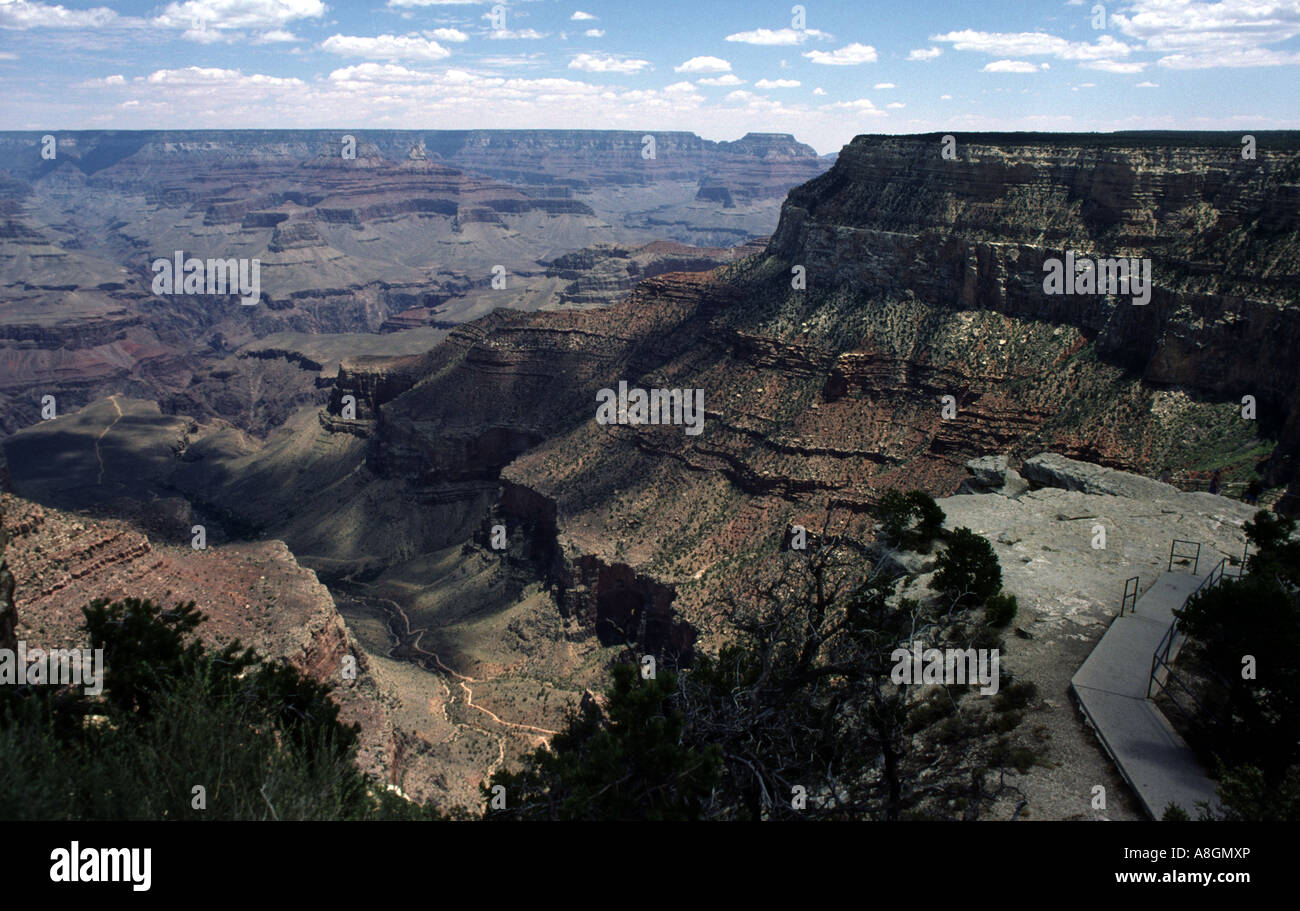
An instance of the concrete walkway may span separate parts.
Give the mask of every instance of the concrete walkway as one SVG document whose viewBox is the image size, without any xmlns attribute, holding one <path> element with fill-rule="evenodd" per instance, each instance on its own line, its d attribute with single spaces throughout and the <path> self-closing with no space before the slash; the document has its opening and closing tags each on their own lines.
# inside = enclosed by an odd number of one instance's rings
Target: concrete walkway
<svg viewBox="0 0 1300 911">
<path fill-rule="evenodd" d="M 1181 607 L 1187 596 L 1199 586 L 1201 578 L 1190 573 L 1164 573 L 1150 589 L 1137 600 L 1135 611 L 1115 620 L 1070 682 L 1083 710 L 1123 778 L 1129 783 L 1149 816 L 1158 820 L 1171 800 L 1196 818 L 1198 800 L 1218 806 L 1212 780 L 1207 776 L 1189 747 L 1146 694 L 1153 654 L 1173 620 L 1172 610 Z"/>
</svg>

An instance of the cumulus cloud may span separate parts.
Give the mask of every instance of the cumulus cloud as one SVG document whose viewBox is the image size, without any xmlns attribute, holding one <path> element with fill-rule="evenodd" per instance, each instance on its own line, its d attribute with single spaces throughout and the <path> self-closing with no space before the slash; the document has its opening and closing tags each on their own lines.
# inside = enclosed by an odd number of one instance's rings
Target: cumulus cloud
<svg viewBox="0 0 1300 911">
<path fill-rule="evenodd" d="M 295 42 L 302 40 L 287 30 L 271 30 L 260 35 L 255 39 L 254 43 L 259 44 Z"/>
<path fill-rule="evenodd" d="M 422 34 L 427 38 L 456 43 L 462 43 L 469 40 L 469 35 L 461 30 L 453 28 L 438 28 L 436 29 L 423 31 Z"/>
<path fill-rule="evenodd" d="M 1161 67 L 1175 69 L 1235 68 L 1300 65 L 1300 52 L 1283 52 L 1265 48 L 1237 48 L 1193 54 L 1172 54 L 1161 58 L 1156 62 Z"/>
<path fill-rule="evenodd" d="M 897 88 L 895 84 L 886 82 L 882 82 L 874 85 L 873 89 L 879 90 L 892 89 Z"/>
<path fill-rule="evenodd" d="M 573 21 L 581 21 L 596 20 L 598 17 L 583 11 L 575 11 L 570 18 Z"/>
<path fill-rule="evenodd" d="M 1133 50 L 1130 46 L 1109 35 L 1102 35 L 1096 43 L 1074 42 L 1043 32 L 993 33 L 966 29 L 933 36 L 931 40 L 953 44 L 954 50 L 980 52 L 995 56 L 1021 57 L 1030 56 L 1050 56 L 1064 60 L 1095 60 L 1127 55 Z"/>
<path fill-rule="evenodd" d="M 786 88 L 793 88 L 801 86 L 801 81 L 794 80 L 780 79 L 776 80 L 762 79 L 754 84 L 756 88 L 761 89 Z"/>
<path fill-rule="evenodd" d="M 702 78 L 698 80 L 698 84 L 712 86 L 732 86 L 744 84 L 743 80 L 733 74 L 728 74 L 722 76 Z"/>
<path fill-rule="evenodd" d="M 753 30 L 736 33 L 726 36 L 725 41 L 764 46 L 800 45 L 810 38 L 829 39 L 830 35 L 815 29 L 798 30 L 789 28 L 775 29 L 760 28 Z"/>
<path fill-rule="evenodd" d="M 849 110 L 861 115 L 882 117 L 887 116 L 886 112 L 879 109 L 868 99 L 862 98 L 851 101 L 837 102 L 823 107 L 830 110 Z"/>
<path fill-rule="evenodd" d="M 1109 60 L 1084 61 L 1080 66 L 1084 68 L 1113 73 L 1124 73 L 1129 74 L 1142 72 L 1148 64 L 1144 62 L 1120 62 Z"/>
<path fill-rule="evenodd" d="M 1020 33 L 994 33 L 966 30 L 935 36 L 930 40 L 951 42 L 955 49 L 984 52 L 992 56 L 1020 57 L 1045 55 L 1064 60 L 1076 60 L 1089 68 L 1121 73 L 1141 71 L 1114 61 L 1136 51 L 1163 54 L 1156 64 L 1171 69 L 1231 68 L 1300 65 L 1300 51 L 1270 47 L 1300 37 L 1300 0 L 1130 0 L 1122 10 L 1109 15 L 1109 25 L 1130 41 L 1126 42 L 1105 34 L 1095 42 L 1074 42 L 1042 32 Z"/>
<path fill-rule="evenodd" d="M 720 58 L 709 56 L 696 56 L 674 68 L 675 72 L 684 73 L 719 73 L 730 72 L 732 68 L 730 62 Z"/>
<path fill-rule="evenodd" d="M 816 50 L 802 54 L 813 63 L 827 65 L 856 65 L 876 62 L 877 54 L 874 47 L 857 43 L 853 43 L 830 53 Z"/>
<path fill-rule="evenodd" d="M 488 38 L 496 40 L 538 40 L 546 38 L 548 34 L 531 29 L 514 30 L 506 29 L 494 29 L 488 33 Z"/>
<path fill-rule="evenodd" d="M 319 0 L 188 0 L 169 3 L 152 22 L 160 26 L 193 30 L 238 30 L 251 29 L 270 30 L 300 19 L 320 18 L 325 12 L 325 5 Z"/>
<path fill-rule="evenodd" d="M 623 58 L 607 54 L 596 54 L 582 53 L 575 56 L 568 65 L 569 69 L 579 70 L 596 73 L 608 73 L 629 74 L 643 72 L 651 67 L 650 61 L 641 59 Z"/>
<path fill-rule="evenodd" d="M 379 60 L 415 60 L 436 61 L 450 56 L 450 52 L 435 41 L 417 36 L 382 35 L 375 37 L 349 36 L 335 34 L 323 41 L 320 46 L 323 50 L 343 56 L 353 56 Z"/>
<path fill-rule="evenodd" d="M 1039 65 L 1026 61 L 1018 61 L 1006 59 L 987 63 L 980 72 L 1011 73 L 1035 73 L 1040 72 L 1040 68 L 1047 68 L 1046 64 Z"/>
<path fill-rule="evenodd" d="M 605 34 L 605 30 L 597 28 L 586 29 L 584 36 L 596 38 L 603 37 Z"/>
<path fill-rule="evenodd" d="M 909 61 L 927 61 L 935 59 L 942 54 L 942 49 L 935 47 L 931 47 L 927 49 L 914 49 L 910 51 L 906 59 Z"/>
<path fill-rule="evenodd" d="M 19 30 L 34 28 L 82 28 L 101 27 L 114 21 L 118 16 L 113 10 L 105 7 L 97 7 L 86 10 L 69 10 L 63 6 L 20 0 L 11 0 L 0 5 L 0 28 Z"/>
<path fill-rule="evenodd" d="M 197 88 L 207 91 L 216 85 L 237 89 L 302 87 L 306 83 L 296 78 L 275 77 L 259 74 L 244 76 L 241 71 L 220 68 L 191 66 L 186 68 L 157 70 L 143 79 L 147 84 L 183 88 Z"/>
</svg>

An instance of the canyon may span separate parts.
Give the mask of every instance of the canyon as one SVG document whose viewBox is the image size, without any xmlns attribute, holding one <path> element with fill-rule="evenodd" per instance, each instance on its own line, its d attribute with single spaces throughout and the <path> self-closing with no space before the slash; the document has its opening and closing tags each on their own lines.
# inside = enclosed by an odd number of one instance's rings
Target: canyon
<svg viewBox="0 0 1300 911">
<path fill-rule="evenodd" d="M 372 704 L 390 706 L 374 751 L 404 791 L 443 806 L 472 802 L 477 781 L 553 732 L 623 648 L 682 663 L 729 640 L 722 596 L 761 585 L 792 524 L 871 539 L 871 509 L 885 490 L 921 488 L 947 498 L 968 480 L 968 460 L 997 453 L 1016 465 L 1044 451 L 1149 477 L 1167 468 L 1189 489 L 1219 469 L 1230 486 L 1258 476 L 1282 510 L 1297 498 L 1297 290 L 1300 286 L 1300 134 L 1258 133 L 1258 158 L 1243 161 L 1236 134 L 1122 133 L 1105 135 L 961 134 L 955 161 L 940 156 L 941 136 L 858 136 L 830 166 L 769 135 L 716 149 L 660 135 L 655 173 L 713 213 L 698 230 L 567 248 L 525 219 L 605 220 L 618 200 L 629 235 L 678 216 L 637 208 L 639 133 L 590 152 L 608 171 L 583 183 L 564 176 L 577 151 L 480 137 L 423 135 L 427 160 L 398 159 L 415 135 L 386 138 L 363 195 L 334 159 L 297 153 L 314 176 L 276 201 L 212 180 L 182 218 L 149 238 L 256 235 L 244 249 L 284 255 L 278 286 L 264 260 L 265 302 L 245 326 L 165 307 L 212 351 L 200 361 L 169 348 L 144 314 L 165 306 L 120 300 L 140 278 L 81 271 L 73 248 L 44 263 L 25 220 L 7 228 L 8 344 L 16 363 L 37 363 L 72 402 L 49 422 L 24 404 L 4 428 L 15 498 L 5 501 L 21 624 L 63 578 L 24 551 L 53 522 L 104 526 L 67 554 L 116 553 L 106 564 L 151 566 L 220 617 L 213 629 L 255 634 L 248 617 L 266 617 L 265 637 L 284 634 L 301 616 L 221 586 L 271 571 L 339 630 L 318 652 L 289 638 L 259 640 L 323 674 L 345 645 L 374 666 Z M 491 271 L 443 276 L 412 260 L 405 271 L 347 260 L 353 285 L 336 295 L 335 250 L 352 259 L 368 231 L 403 250 L 381 222 L 389 217 L 458 220 L 460 230 L 528 234 L 530 265 L 514 305 L 486 307 Z M 1126 297 L 1044 295 L 1043 263 L 1066 253 L 1151 260 L 1151 303 L 1137 307 Z M 596 421 L 597 392 L 623 383 L 645 389 L 704 389 L 705 429 Z M 1076 625 L 1063 627 L 1059 601 L 1025 592 L 1023 626 L 1059 632 L 1033 647 L 1039 668 L 1076 659 L 1099 630 L 1108 575 L 1089 576 Z M 1232 519 L 1219 547 L 1235 546 L 1240 510 L 1168 493 L 1160 501 L 1206 535 Z M 731 211 L 780 204 L 769 243 L 746 233 L 732 247 L 684 245 L 718 241 Z M 952 516 L 994 540 L 1000 519 L 976 505 L 1008 498 L 982 494 L 941 501 Z M 212 151 L 291 188 L 278 154 L 263 163 L 252 136 Z M 105 141 L 95 181 L 131 180 L 105 173 L 168 146 Z M 42 327 L 34 303 L 68 273 L 82 283 L 62 295 L 82 310 Z M 182 564 L 144 554 L 185 546 L 192 521 L 208 525 L 212 552 Z M 1026 542 L 1060 496 L 1043 494 L 1014 508 Z M 459 201 L 454 212 L 410 202 L 413 179 Z M 770 194 L 775 170 L 809 169 L 779 204 Z M 1071 816 L 1062 784 L 1042 775 L 1050 814 Z M 112 332 L 120 354 L 73 357 Z M 151 568 L 112 583 L 162 590 Z M 120 229 L 113 243 L 139 248 L 140 226 Z M 79 577 L 58 590 L 64 604 L 86 595 Z M 1076 721 L 1058 713 L 1050 726 L 1066 741 Z M 1020 554 L 1013 541 L 1000 548 L 1006 570 Z M 206 560 L 220 569 L 183 588 Z M 505 526 L 507 547 L 492 547 L 492 527 Z M 1257 419 L 1243 417 L 1244 396 L 1258 404 Z M 361 136 L 356 161 L 371 162 Z"/>
</svg>

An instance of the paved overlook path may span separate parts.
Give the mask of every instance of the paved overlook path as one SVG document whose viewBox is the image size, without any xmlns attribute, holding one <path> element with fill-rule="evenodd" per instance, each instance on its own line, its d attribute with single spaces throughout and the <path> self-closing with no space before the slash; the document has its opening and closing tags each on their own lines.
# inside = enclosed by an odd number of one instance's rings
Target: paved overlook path
<svg viewBox="0 0 1300 911">
<path fill-rule="evenodd" d="M 1201 584 L 1201 577 L 1183 572 L 1163 573 L 1137 601 L 1133 613 L 1115 619 L 1071 681 L 1071 687 L 1107 751 L 1149 815 L 1158 820 L 1171 800 L 1196 818 L 1198 800 L 1217 806 L 1214 785 L 1186 743 L 1146 694 L 1153 654 L 1174 618 L 1172 613 Z"/>
</svg>

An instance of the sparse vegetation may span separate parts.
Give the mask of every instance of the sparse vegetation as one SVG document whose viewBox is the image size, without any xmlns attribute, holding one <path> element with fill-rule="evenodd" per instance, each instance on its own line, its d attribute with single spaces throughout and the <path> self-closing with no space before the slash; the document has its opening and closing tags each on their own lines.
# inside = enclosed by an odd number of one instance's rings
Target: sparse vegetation
<svg viewBox="0 0 1300 911">
<path fill-rule="evenodd" d="M 725 602 L 735 640 L 676 675 L 661 672 L 657 680 L 640 680 L 631 661 L 616 666 L 604 710 L 589 702 L 547 749 L 536 751 L 519 773 L 498 772 L 483 790 L 489 819 L 713 819 L 718 820 L 976 818 L 1016 787 L 1005 779 L 1009 769 L 1023 772 L 1037 761 L 1037 753 L 1014 735 L 1037 692 L 1032 683 L 1016 682 L 997 701 L 980 698 L 968 683 L 934 688 L 895 681 L 897 643 L 910 639 L 973 648 L 975 635 L 998 639 L 959 604 L 929 604 L 892 594 L 898 578 L 861 560 L 862 546 L 824 532 L 807 552 L 785 552 L 780 574 Z M 986 584 L 989 568 L 976 559 L 974 577 Z M 492 807 L 491 799 L 499 786 L 506 806 Z"/>
<path fill-rule="evenodd" d="M 1219 766 L 1219 794 L 1225 818 L 1240 820 L 1300 820 L 1300 674 L 1294 658 L 1300 647 L 1300 542 L 1292 539 L 1296 520 L 1259 511 L 1245 529 L 1254 549 L 1245 577 L 1227 580 L 1194 596 L 1179 614 L 1181 627 L 1193 641 L 1179 660 L 1200 665 L 1199 707 L 1190 737 Z"/>
<path fill-rule="evenodd" d="M 0 695 L 0 819 L 239 819 L 243 820 L 428 818 L 432 815 L 366 778 L 355 766 L 357 728 L 342 724 L 327 688 L 286 665 L 262 661 L 235 641 L 213 652 L 191 635 L 204 617 L 190 603 L 164 610 L 147 600 L 131 599 L 110 603 L 99 600 L 84 610 L 91 645 L 105 649 L 105 688 L 101 697 L 84 696 L 81 691 L 48 687 L 3 687 Z M 206 807 L 199 810 L 194 786 L 201 786 Z"/>
</svg>

